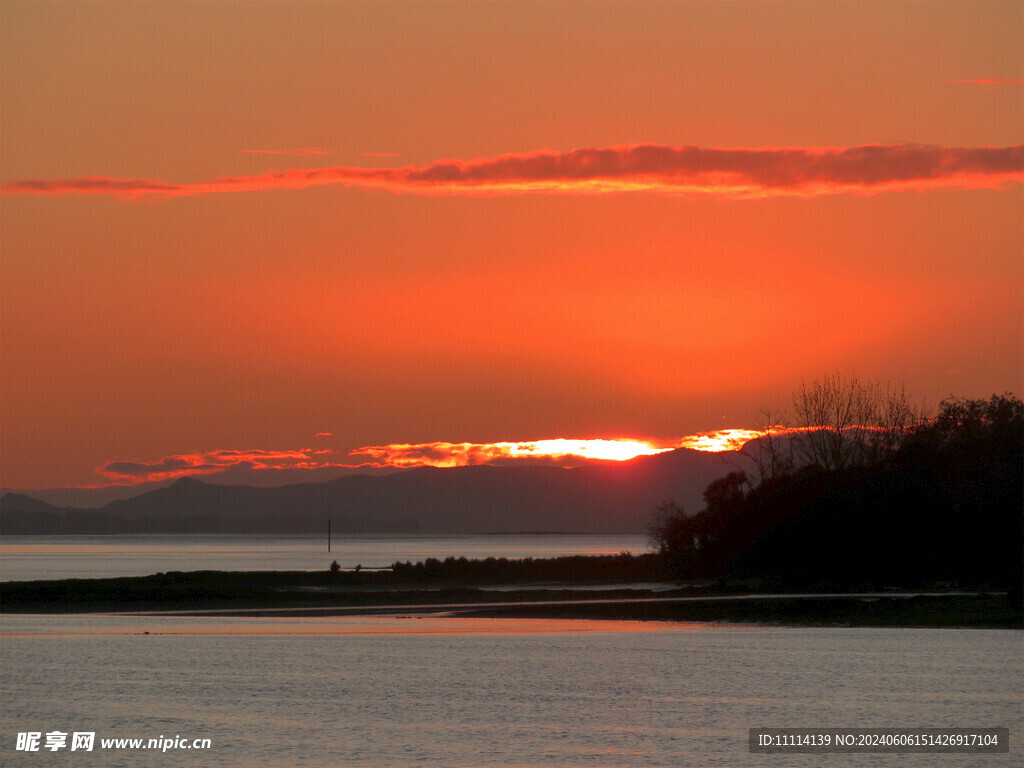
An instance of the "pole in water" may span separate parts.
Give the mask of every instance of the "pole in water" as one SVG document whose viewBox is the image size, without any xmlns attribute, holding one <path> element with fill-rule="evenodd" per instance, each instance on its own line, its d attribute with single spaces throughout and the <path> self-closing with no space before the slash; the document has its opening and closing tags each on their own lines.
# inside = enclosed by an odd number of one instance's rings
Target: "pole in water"
<svg viewBox="0 0 1024 768">
<path fill-rule="evenodd" d="M 332 551 L 331 550 L 331 520 L 330 515 L 328 519 L 327 536 L 328 552 Z"/>
</svg>

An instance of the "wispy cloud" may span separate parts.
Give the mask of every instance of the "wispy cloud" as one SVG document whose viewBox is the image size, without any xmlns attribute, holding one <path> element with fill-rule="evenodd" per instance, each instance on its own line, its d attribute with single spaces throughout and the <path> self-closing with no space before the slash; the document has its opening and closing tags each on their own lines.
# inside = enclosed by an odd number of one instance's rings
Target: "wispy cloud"
<svg viewBox="0 0 1024 768">
<path fill-rule="evenodd" d="M 1018 78 L 964 78 L 962 79 L 955 79 L 950 82 L 961 84 L 967 84 L 987 86 L 1010 85 L 1017 85 L 1024 84 L 1024 79 Z"/>
<path fill-rule="evenodd" d="M 294 149 L 245 149 L 239 150 L 239 153 L 246 154 L 269 155 L 306 156 L 326 156 L 335 154 L 325 149 L 317 147 L 305 147 Z"/>
<path fill-rule="evenodd" d="M 67 179 L 15 181 L 0 188 L 4 194 L 98 194 L 124 199 L 194 196 L 223 193 L 294 189 L 331 185 L 349 188 L 378 189 L 405 194 L 483 196 L 532 193 L 583 194 L 626 192 L 708 195 L 733 198 L 851 194 L 869 195 L 893 190 L 992 189 L 1024 181 L 1024 146 L 961 148 L 914 144 L 868 145 L 845 148 L 741 148 L 735 149 L 641 145 L 580 149 L 562 153 L 548 150 L 473 160 L 440 160 L 422 167 L 371 168 L 343 166 L 288 170 L 256 175 L 223 177 L 207 181 L 177 184 L 163 180 L 125 179 L 96 176 Z"/>
<path fill-rule="evenodd" d="M 98 473 L 118 483 L 133 484 L 173 479 L 188 476 L 221 473 L 233 470 L 290 469 L 311 469 L 331 466 L 326 457 L 335 452 L 328 450 L 319 451 L 308 449 L 293 451 L 256 450 L 218 450 L 168 456 L 156 461 L 112 461 L 96 469 Z"/>
<path fill-rule="evenodd" d="M 708 452 L 738 451 L 748 442 L 763 436 L 765 432 L 756 430 L 733 428 L 713 431 L 685 437 L 678 440 L 673 447 L 686 448 Z M 782 434 L 786 429 L 779 427 L 771 430 L 771 434 Z"/>
<path fill-rule="evenodd" d="M 592 460 L 626 460 L 645 455 L 651 455 L 671 450 L 674 446 L 662 446 L 653 441 L 626 439 L 573 439 L 557 438 L 523 442 L 467 443 L 436 442 L 416 444 L 394 444 L 362 447 L 352 452 L 351 456 L 368 456 L 384 465 L 400 467 L 454 467 L 492 463 L 503 460 L 539 459 L 559 460 L 568 457 Z"/>
<path fill-rule="evenodd" d="M 508 463 L 542 459 L 552 462 L 563 462 L 570 459 L 590 461 L 621 461 L 683 448 L 706 452 L 738 451 L 748 442 L 764 436 L 764 431 L 737 428 L 729 428 L 671 439 L 549 439 L 521 442 L 473 443 L 436 442 L 413 444 L 401 443 L 362 447 L 352 452 L 349 456 L 366 456 L 383 466 L 410 467 L 430 466 L 444 468 L 496 463 Z M 773 435 L 789 434 L 800 430 L 778 426 L 770 430 Z"/>
<path fill-rule="evenodd" d="M 389 152 L 360 152 L 359 155 L 363 157 L 378 158 L 395 157 L 399 156 L 399 153 Z"/>
<path fill-rule="evenodd" d="M 401 443 L 361 447 L 344 456 L 331 449 L 269 450 L 216 450 L 166 456 L 158 460 L 117 460 L 108 462 L 95 470 L 110 481 L 120 484 L 135 484 L 174 479 L 187 476 L 220 474 L 250 470 L 320 470 L 334 468 L 354 469 L 366 467 L 412 468 L 417 467 L 456 467 L 489 464 L 532 463 L 572 466 L 597 461 L 620 461 L 664 452 L 682 447 L 708 451 L 739 450 L 745 442 L 761 434 L 749 430 L 731 429 L 667 440 L 620 438 L 586 439 L 558 438 L 516 442 L 476 443 L 456 443 L 440 441 L 425 443 Z"/>
<path fill-rule="evenodd" d="M 247 470 L 305 470 L 426 467 L 447 468 L 492 464 L 521 464 L 540 463 L 557 466 L 579 466 L 594 462 L 623 461 L 682 448 L 707 452 L 739 451 L 747 443 L 764 435 L 763 431 L 738 428 L 729 428 L 668 439 L 612 438 L 553 438 L 528 441 L 483 443 L 438 441 L 423 443 L 397 443 L 359 447 L 344 456 L 331 449 L 269 450 L 218 450 L 166 456 L 157 461 L 125 460 L 110 461 L 97 469 L 98 473 L 117 484 L 135 484 L 174 479 L 187 476 L 219 474 Z M 773 435 L 793 434 L 807 429 L 778 426 L 770 429 Z M 318 437 L 331 435 L 317 432 Z"/>
</svg>

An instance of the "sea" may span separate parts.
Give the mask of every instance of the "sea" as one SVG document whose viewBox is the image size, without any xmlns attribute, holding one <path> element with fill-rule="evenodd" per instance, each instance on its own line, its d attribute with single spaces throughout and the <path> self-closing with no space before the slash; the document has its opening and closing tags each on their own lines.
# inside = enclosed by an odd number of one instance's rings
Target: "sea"
<svg viewBox="0 0 1024 768">
<path fill-rule="evenodd" d="M 0 541 L 0 581 L 140 576 L 173 571 L 219 570 L 232 571 L 306 571 L 327 570 L 335 559 L 343 569 L 388 567 L 397 561 L 414 563 L 428 558 L 467 557 L 547 558 L 572 555 L 604 555 L 628 551 L 636 555 L 649 550 L 646 534 L 560 534 L 428 535 L 333 535 L 328 549 L 327 536 L 223 535 L 208 534 L 43 536 L 39 535 L 4 536 Z"/>
<path fill-rule="evenodd" d="M 604 768 L 890 766 L 1024 766 L 1024 632 L 1011 630 L 811 627 L 629 621 L 466 618 L 440 612 L 410 615 L 267 617 L 164 614 L 0 615 L 0 765 L 124 768 L 255 767 Z M 286 541 L 183 540 L 193 537 L 140 537 L 135 546 L 126 541 L 28 542 L 5 536 L 3 546 L 35 546 L 35 561 L 22 549 L 18 574 L 35 574 L 45 567 L 62 575 L 124 575 L 145 560 L 144 572 L 214 567 L 235 570 L 303 567 Z M 749 728 L 1009 728 L 1009 753 L 982 755 L 801 754 L 767 755 L 748 751 Z M 536 556 L 641 548 L 634 539 L 593 537 L 566 551 L 565 539 L 465 537 L 466 550 L 434 550 L 421 538 L 370 537 L 351 553 L 365 566 L 371 563 L 432 556 Z M 3 551 L 4 579 L 10 580 L 10 551 Z M 324 568 L 324 554 L 313 551 L 309 560 Z M 85 574 L 80 559 L 97 561 Z"/>
</svg>

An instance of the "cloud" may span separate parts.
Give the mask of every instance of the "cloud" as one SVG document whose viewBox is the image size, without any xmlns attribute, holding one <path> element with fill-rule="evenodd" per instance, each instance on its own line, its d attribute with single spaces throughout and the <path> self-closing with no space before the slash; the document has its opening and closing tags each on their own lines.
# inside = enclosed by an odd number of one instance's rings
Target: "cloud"
<svg viewBox="0 0 1024 768">
<path fill-rule="evenodd" d="M 586 465 L 595 461 L 622 461 L 681 448 L 711 452 L 738 451 L 748 442 L 762 436 L 762 432 L 746 429 L 725 429 L 665 440 L 618 438 L 588 439 L 556 438 L 516 442 L 477 443 L 463 442 L 398 443 L 361 447 L 349 453 L 347 458 L 366 457 L 361 461 L 345 461 L 332 449 L 268 450 L 216 450 L 167 456 L 155 461 L 113 460 L 96 469 L 97 473 L 116 484 L 131 485 L 169 480 L 198 475 L 229 475 L 249 471 L 298 472 L 330 469 L 359 470 L 388 468 L 401 469 L 421 467 L 448 468 L 481 465 L 539 464 L 567 467 Z M 787 434 L 803 430 L 776 426 L 772 434 Z M 302 482 L 301 477 L 292 477 L 291 482 Z M 242 482 L 252 479 L 243 476 Z"/>
<path fill-rule="evenodd" d="M 160 193 L 168 196 L 175 193 L 180 187 L 171 183 L 141 179 L 119 179 L 97 176 L 62 180 L 30 180 L 4 184 L 0 189 L 5 194 L 96 194 L 120 197 L 133 198 L 152 193 Z"/>
<path fill-rule="evenodd" d="M 961 84 L 968 84 L 988 86 L 997 85 L 1017 85 L 1024 84 L 1024 79 L 1016 78 L 1017 79 L 997 78 L 966 78 L 964 79 L 955 79 L 950 82 Z"/>
<path fill-rule="evenodd" d="M 186 476 L 219 473 L 235 470 L 288 469 L 309 469 L 332 466 L 326 457 L 334 452 L 326 450 L 273 451 L 256 449 L 252 450 L 220 450 L 168 456 L 156 461 L 110 461 L 95 471 L 116 482 L 133 484 L 172 479 Z"/>
<path fill-rule="evenodd" d="M 393 444 L 378 446 L 364 446 L 352 452 L 349 456 L 368 456 L 386 466 L 409 468 L 425 466 L 448 468 L 484 464 L 538 461 L 563 462 L 567 459 L 610 461 L 619 461 L 670 451 L 679 447 L 695 448 L 699 450 L 737 450 L 743 443 L 737 438 L 740 432 L 752 437 L 757 434 L 746 430 L 726 430 L 733 438 L 732 443 L 709 441 L 701 436 L 692 436 L 669 441 L 626 439 L 570 439 L 560 438 L 521 442 L 467 443 L 436 442 L 416 444 Z"/>
<path fill-rule="evenodd" d="M 239 150 L 239 153 L 247 154 L 270 155 L 304 156 L 327 155 L 332 155 L 333 153 L 325 149 L 317 147 L 305 147 L 301 148 L 287 150 L 267 149 L 245 149 Z"/>
<path fill-rule="evenodd" d="M 394 157 L 399 156 L 399 153 L 389 152 L 360 152 L 359 155 L 363 157 L 377 158 Z"/>
<path fill-rule="evenodd" d="M 96 472 L 117 484 L 134 484 L 174 479 L 186 476 L 220 474 L 245 470 L 312 470 L 336 468 L 354 469 L 366 467 L 452 467 L 498 463 L 544 463 L 576 465 L 594 460 L 621 460 L 664 452 L 682 446 L 705 450 L 737 450 L 742 442 L 715 442 L 700 435 L 669 441 L 622 439 L 567 439 L 561 438 L 522 442 L 468 443 L 435 442 L 416 444 L 395 444 L 362 447 L 351 452 L 347 457 L 369 457 L 370 461 L 344 462 L 332 449 L 270 450 L 216 450 L 167 456 L 155 461 L 129 460 L 113 460 L 98 468 Z M 734 437 L 744 430 L 727 431 Z"/>
<path fill-rule="evenodd" d="M 200 471 L 210 470 L 214 465 L 204 464 L 198 461 L 192 462 L 183 457 L 165 457 L 157 462 L 143 462 L 121 461 L 110 462 L 102 467 L 99 471 L 111 477 L 141 477 L 156 474 L 172 474 L 183 470 Z"/>
<path fill-rule="evenodd" d="M 581 194 L 628 192 L 704 195 L 733 198 L 851 194 L 867 195 L 896 190 L 995 189 L 1024 181 L 1024 146 L 959 148 L 914 144 L 868 145 L 845 148 L 728 148 L 676 147 L 650 144 L 581 149 L 565 152 L 547 150 L 472 160 L 440 160 L 422 167 L 371 168 L 343 166 L 288 170 L 256 175 L 223 177 L 207 181 L 177 184 L 163 180 L 125 179 L 97 176 L 67 179 L 15 181 L 0 188 L 4 194 L 99 194 L 123 199 L 160 198 L 304 188 L 329 185 L 410 194 L 480 196 L 534 193 Z"/>
<path fill-rule="evenodd" d="M 765 435 L 763 431 L 735 428 L 718 430 L 680 438 L 674 447 L 679 447 L 708 452 L 739 451 L 745 443 Z M 778 434 L 783 431 L 779 429 L 773 429 L 771 434 Z"/>
</svg>

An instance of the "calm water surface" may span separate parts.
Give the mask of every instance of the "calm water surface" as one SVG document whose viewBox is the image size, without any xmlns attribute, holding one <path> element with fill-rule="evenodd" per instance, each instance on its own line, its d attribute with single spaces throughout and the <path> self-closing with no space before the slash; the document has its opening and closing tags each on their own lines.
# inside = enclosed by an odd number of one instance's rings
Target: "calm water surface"
<svg viewBox="0 0 1024 768">
<path fill-rule="evenodd" d="M 583 554 L 616 554 L 625 549 L 639 554 L 647 548 L 647 537 L 642 534 L 546 534 L 435 536 L 357 535 L 335 536 L 328 554 L 325 537 L 206 535 L 33 536 L 5 536 L 0 542 L 0 581 L 71 578 L 95 578 L 148 575 L 159 572 L 205 570 L 326 570 L 334 559 L 343 567 L 387 567 L 396 561 L 420 561 L 430 557 L 485 557 L 541 558 Z"/>
<path fill-rule="evenodd" d="M 659 623 L 379 617 L 365 618 L 247 619 L 126 616 L 2 616 L 0 651 L 3 673 L 0 761 L 3 765 L 176 766 L 453 766 L 589 766 L 1019 766 L 1024 762 L 1023 633 L 1015 631 L 905 629 L 778 628 Z M 747 729 L 753 726 L 1000 726 L 1011 728 L 1010 755 L 752 755 L 747 752 Z M 98 737 L 211 738 L 210 751 L 17 752 L 14 746 L 17 731 L 95 731 Z"/>
</svg>

